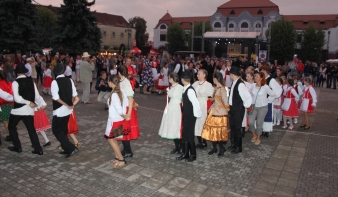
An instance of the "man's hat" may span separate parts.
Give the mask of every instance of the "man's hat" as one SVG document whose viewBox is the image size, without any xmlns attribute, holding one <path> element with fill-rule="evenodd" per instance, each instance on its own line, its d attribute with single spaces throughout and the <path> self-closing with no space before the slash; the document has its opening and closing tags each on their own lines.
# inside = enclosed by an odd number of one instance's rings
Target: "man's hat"
<svg viewBox="0 0 338 197">
<path fill-rule="evenodd" d="M 16 66 L 15 71 L 17 74 L 24 74 L 28 72 L 28 70 L 25 66 L 24 64 L 20 63 Z"/>
<path fill-rule="evenodd" d="M 229 72 L 231 74 L 233 74 L 237 76 L 241 76 L 240 68 L 236 66 L 232 66 Z"/>
<path fill-rule="evenodd" d="M 184 71 L 183 73 L 182 71 L 181 78 L 184 79 L 191 79 L 192 77 L 192 75 L 190 71 Z"/>
<path fill-rule="evenodd" d="M 53 69 L 53 71 L 56 77 L 57 76 L 63 74 L 64 74 L 66 68 L 63 63 L 58 63 Z"/>
</svg>

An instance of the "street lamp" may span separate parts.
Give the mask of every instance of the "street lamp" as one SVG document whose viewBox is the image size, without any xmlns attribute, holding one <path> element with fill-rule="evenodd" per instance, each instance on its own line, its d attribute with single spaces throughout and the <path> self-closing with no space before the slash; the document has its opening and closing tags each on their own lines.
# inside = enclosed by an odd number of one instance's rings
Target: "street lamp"
<svg viewBox="0 0 338 197">
<path fill-rule="evenodd" d="M 126 32 L 128 36 L 127 40 L 128 38 L 128 51 L 130 49 L 129 45 L 130 35 L 132 31 L 131 29 L 126 29 L 125 32 Z"/>
</svg>

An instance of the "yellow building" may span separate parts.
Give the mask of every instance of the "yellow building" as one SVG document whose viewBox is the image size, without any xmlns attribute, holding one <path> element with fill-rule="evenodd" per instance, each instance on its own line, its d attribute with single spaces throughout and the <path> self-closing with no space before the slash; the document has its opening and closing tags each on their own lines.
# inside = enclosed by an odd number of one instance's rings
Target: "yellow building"
<svg viewBox="0 0 338 197">
<path fill-rule="evenodd" d="M 131 49 L 133 45 L 133 41 L 135 37 L 136 30 L 130 26 L 128 22 L 121 16 L 104 13 L 101 13 L 97 12 L 93 14 L 97 17 L 97 24 L 101 31 L 101 37 L 102 35 L 101 41 L 102 41 L 101 45 L 101 49 L 104 50 L 116 50 L 125 47 L 125 49 Z"/>
</svg>

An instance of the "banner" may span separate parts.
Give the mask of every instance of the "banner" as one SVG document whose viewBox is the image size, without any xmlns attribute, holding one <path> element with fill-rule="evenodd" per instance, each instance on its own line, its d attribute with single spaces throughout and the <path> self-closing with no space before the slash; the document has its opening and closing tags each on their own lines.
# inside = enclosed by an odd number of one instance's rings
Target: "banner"
<svg viewBox="0 0 338 197">
<path fill-rule="evenodd" d="M 241 54 L 242 45 L 238 44 L 228 44 L 228 46 L 227 44 L 228 48 L 227 52 L 230 53 L 237 54 Z"/>
<path fill-rule="evenodd" d="M 267 51 L 265 50 L 260 50 L 259 53 L 259 57 L 260 61 L 265 61 L 267 57 Z"/>
</svg>

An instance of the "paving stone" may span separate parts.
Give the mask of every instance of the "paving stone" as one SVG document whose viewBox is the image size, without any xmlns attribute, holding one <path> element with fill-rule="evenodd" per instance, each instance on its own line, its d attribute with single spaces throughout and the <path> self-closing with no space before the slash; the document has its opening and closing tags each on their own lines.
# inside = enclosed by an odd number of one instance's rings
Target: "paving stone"
<svg viewBox="0 0 338 197">
<path fill-rule="evenodd" d="M 286 172 L 282 172 L 280 177 L 283 178 L 291 180 L 298 181 L 299 177 L 299 174 L 292 173 Z"/>
<path fill-rule="evenodd" d="M 178 177 L 176 177 L 172 179 L 167 183 L 170 184 L 175 185 L 182 188 L 186 187 L 191 181 L 191 180 L 186 179 Z"/>
<path fill-rule="evenodd" d="M 176 195 L 183 190 L 182 188 L 177 186 L 178 185 L 174 185 L 172 184 L 168 183 L 164 185 L 158 190 L 158 191 L 167 195 L 174 196 Z"/>
<path fill-rule="evenodd" d="M 192 182 L 188 184 L 185 188 L 185 189 L 198 192 L 199 193 L 203 193 L 207 190 L 208 186 L 200 184 L 195 182 Z"/>
<path fill-rule="evenodd" d="M 202 197 L 207 197 L 211 196 L 216 197 L 224 197 L 228 192 L 224 190 L 218 189 L 211 187 L 209 187 L 202 195 Z"/>
<path fill-rule="evenodd" d="M 145 182 L 142 184 L 140 185 L 150 189 L 157 190 L 165 184 L 164 182 L 159 181 L 155 179 L 149 178 L 151 179 L 149 179 Z"/>
<path fill-rule="evenodd" d="M 174 176 L 166 173 L 158 172 L 160 173 L 158 173 L 152 177 L 152 178 L 165 183 L 172 179 Z"/>
<path fill-rule="evenodd" d="M 198 192 L 185 189 L 183 189 L 183 190 L 175 196 L 180 197 L 188 197 L 186 196 L 193 197 L 200 197 L 202 194 Z"/>
<path fill-rule="evenodd" d="M 255 189 L 251 192 L 250 197 L 270 197 L 272 196 L 272 192 L 265 191 L 264 189 L 263 191 L 261 190 Z"/>
<path fill-rule="evenodd" d="M 279 178 L 277 185 L 280 186 L 288 187 L 296 189 L 294 188 L 297 188 L 297 181 L 283 178 Z"/>
<path fill-rule="evenodd" d="M 294 188 L 286 187 L 278 185 L 275 188 L 275 189 L 273 193 L 274 197 L 275 195 L 278 196 L 295 196 L 295 193 L 296 189 Z"/>
<path fill-rule="evenodd" d="M 260 190 L 263 191 L 271 192 L 271 194 L 274 190 L 275 185 L 273 184 L 262 182 L 257 182 L 254 189 Z"/>
</svg>

